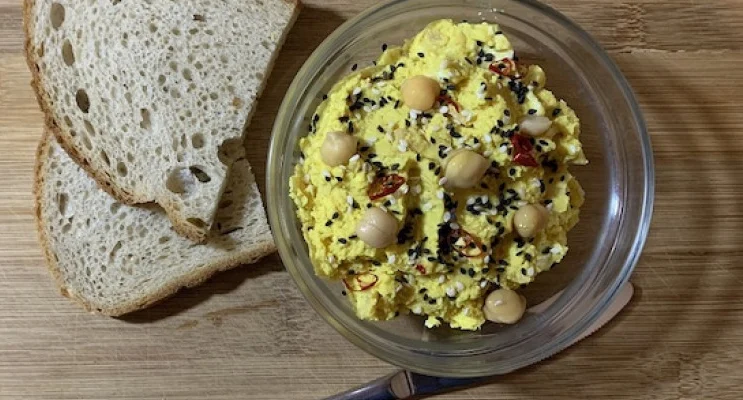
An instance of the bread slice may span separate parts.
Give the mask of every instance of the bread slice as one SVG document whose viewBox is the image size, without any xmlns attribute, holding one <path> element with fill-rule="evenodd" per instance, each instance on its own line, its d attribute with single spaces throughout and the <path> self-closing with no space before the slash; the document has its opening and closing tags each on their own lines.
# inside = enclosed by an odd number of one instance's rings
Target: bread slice
<svg viewBox="0 0 743 400">
<path fill-rule="evenodd" d="M 198 285 L 215 273 L 257 260 L 275 249 L 263 208 L 260 195 L 247 161 L 238 154 L 216 218 L 214 230 L 206 243 L 198 244 L 176 234 L 164 212 L 157 205 L 126 206 L 115 200 L 100 188 L 62 149 L 51 134 L 47 132 L 39 145 L 36 164 L 35 187 L 36 212 L 40 241 L 50 269 L 63 294 L 75 300 L 88 310 L 116 316 L 144 308 L 176 292 L 181 288 Z"/>
<path fill-rule="evenodd" d="M 69 154 L 109 192 L 120 201 L 129 204 L 156 202 L 163 207 L 177 231 L 195 241 L 204 241 L 210 228 L 233 161 L 230 157 L 232 147 L 240 144 L 243 132 L 277 53 L 298 11 L 298 0 L 230 0 L 210 1 L 188 0 L 120 0 L 26 0 L 24 14 L 27 56 L 39 102 L 56 137 Z"/>
</svg>

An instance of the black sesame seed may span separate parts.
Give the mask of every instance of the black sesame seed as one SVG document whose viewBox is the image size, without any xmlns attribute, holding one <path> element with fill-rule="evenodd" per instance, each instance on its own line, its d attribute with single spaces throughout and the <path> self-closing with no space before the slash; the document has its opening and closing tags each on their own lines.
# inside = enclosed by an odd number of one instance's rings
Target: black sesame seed
<svg viewBox="0 0 743 400">
<path fill-rule="evenodd" d="M 344 297 L 345 296 L 347 295 L 347 292 L 344 290 L 342 290 L 341 293 Z"/>
<path fill-rule="evenodd" d="M 375 266 L 380 266 L 383 264 L 380 261 L 376 260 L 371 260 L 371 264 Z"/>
<path fill-rule="evenodd" d="M 468 270 L 468 274 L 470 277 L 474 277 L 476 272 L 475 271 L 473 268 L 471 268 Z"/>
<path fill-rule="evenodd" d="M 436 301 L 438 300 L 435 299 L 431 299 L 427 302 L 430 302 L 428 303 L 432 305 L 436 304 Z"/>
<path fill-rule="evenodd" d="M 533 256 L 530 254 L 528 253 L 524 255 L 524 259 L 529 262 L 532 261 Z"/>
<path fill-rule="evenodd" d="M 335 178 L 338 182 L 342 182 L 343 180 L 343 178 L 341 177 L 335 177 Z"/>
<path fill-rule="evenodd" d="M 334 212 L 334 214 L 332 216 L 333 219 L 335 219 L 339 218 L 340 215 L 339 212 Z"/>
<path fill-rule="evenodd" d="M 332 220 L 328 220 L 325 224 L 326 227 L 330 227 L 333 223 L 333 221 Z"/>
<path fill-rule="evenodd" d="M 497 124 L 499 128 L 502 128 L 506 125 L 505 124 L 502 120 L 498 119 L 500 120 L 497 120 Z"/>
<path fill-rule="evenodd" d="M 440 166 L 438 167 L 434 170 L 434 172 L 437 176 L 438 175 L 439 175 L 441 171 L 441 167 Z"/>
<path fill-rule="evenodd" d="M 429 170 L 433 170 L 436 166 L 437 165 L 433 162 L 429 162 L 428 167 Z"/>
<path fill-rule="evenodd" d="M 416 154 L 416 161 L 420 162 L 421 160 L 421 156 L 420 154 Z"/>
<path fill-rule="evenodd" d="M 417 292 L 420 294 L 424 294 L 427 290 L 426 288 L 422 288 Z"/>
<path fill-rule="evenodd" d="M 561 109 L 559 108 L 555 108 L 552 113 L 552 115 L 556 117 L 557 116 L 561 113 Z"/>
<path fill-rule="evenodd" d="M 490 269 L 489 267 L 486 267 L 482 269 L 482 273 L 484 274 L 488 273 Z"/>
<path fill-rule="evenodd" d="M 391 202 L 390 200 L 386 200 L 383 204 L 385 207 L 389 207 L 391 206 Z"/>
<path fill-rule="evenodd" d="M 467 274 L 467 270 L 466 269 L 462 267 L 461 269 L 460 267 L 460 273 L 464 275 Z"/>
<path fill-rule="evenodd" d="M 352 240 L 357 238 L 359 237 L 355 234 L 350 236 L 347 238 Z"/>
<path fill-rule="evenodd" d="M 436 139 L 432 137 L 431 136 L 430 141 L 432 144 L 436 144 Z"/>
<path fill-rule="evenodd" d="M 325 178 L 326 182 L 330 182 L 331 181 L 331 177 L 327 176 Z"/>
<path fill-rule="evenodd" d="M 417 54 L 419 57 L 424 58 L 425 56 L 426 55 L 422 52 L 418 52 Z"/>
<path fill-rule="evenodd" d="M 549 184 L 553 184 L 554 182 L 554 178 L 550 178 L 548 181 Z"/>
<path fill-rule="evenodd" d="M 470 58 L 466 57 L 465 56 L 465 60 L 468 64 L 473 65 L 473 61 Z"/>
<path fill-rule="evenodd" d="M 347 239 L 343 238 L 339 238 L 338 241 L 339 242 L 342 244 L 347 244 Z"/>
<path fill-rule="evenodd" d="M 488 62 L 491 62 L 495 59 L 494 58 L 493 54 L 489 54 L 489 53 L 485 55 L 484 60 Z"/>
<path fill-rule="evenodd" d="M 406 127 L 410 127 L 411 125 L 411 121 L 408 119 L 406 119 L 405 122 Z"/>
<path fill-rule="evenodd" d="M 508 174 L 512 176 L 516 174 L 516 172 L 515 168 L 510 168 Z"/>
<path fill-rule="evenodd" d="M 387 45 L 386 43 L 382 45 L 382 51 L 386 51 L 388 46 Z"/>
<path fill-rule="evenodd" d="M 500 30 L 498 31 L 497 32 L 496 30 L 495 35 L 501 35 L 504 33 Z"/>
<path fill-rule="evenodd" d="M 521 268 L 521 274 L 523 275 L 527 275 L 527 272 L 525 268 Z"/>
<path fill-rule="evenodd" d="M 560 181 L 563 182 L 564 182 L 566 177 L 564 176 L 566 175 L 562 175 L 560 178 Z"/>
<path fill-rule="evenodd" d="M 478 46 L 482 46 L 483 44 L 483 42 L 479 40 L 476 40 L 477 47 Z"/>
<path fill-rule="evenodd" d="M 353 64 L 351 68 L 352 71 L 355 71 L 358 67 L 358 65 L 357 64 Z"/>
<path fill-rule="evenodd" d="M 322 100 L 326 100 L 328 99 L 328 95 L 326 94 L 325 93 L 322 97 Z"/>
<path fill-rule="evenodd" d="M 370 159 L 376 158 L 377 156 L 377 154 L 375 153 L 370 153 L 366 156 Z"/>
<path fill-rule="evenodd" d="M 536 114 L 537 110 L 535 109 L 529 109 L 528 112 L 529 115 L 533 115 Z"/>
<path fill-rule="evenodd" d="M 367 203 L 366 206 L 366 208 L 371 208 L 372 206 L 372 204 L 371 203 Z"/>
<path fill-rule="evenodd" d="M 345 123 L 349 121 L 351 119 L 347 116 L 343 116 L 338 118 L 341 123 Z"/>
<path fill-rule="evenodd" d="M 542 254 L 550 254 L 551 252 L 551 247 L 547 246 L 549 247 L 547 247 L 542 250 Z"/>
<path fill-rule="evenodd" d="M 544 205 L 548 205 L 552 203 L 552 200 L 551 199 L 547 199 L 545 200 L 544 201 Z"/>
</svg>

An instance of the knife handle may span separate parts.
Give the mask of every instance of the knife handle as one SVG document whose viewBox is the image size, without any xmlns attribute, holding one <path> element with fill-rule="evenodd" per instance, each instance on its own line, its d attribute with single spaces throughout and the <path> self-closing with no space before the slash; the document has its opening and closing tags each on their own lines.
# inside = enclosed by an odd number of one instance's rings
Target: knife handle
<svg viewBox="0 0 743 400">
<path fill-rule="evenodd" d="M 402 400 L 407 399 L 413 396 L 428 395 L 437 393 L 451 389 L 458 388 L 480 382 L 484 378 L 443 378 L 423 375 L 403 370 L 394 373 L 370 382 L 363 386 L 328 398 L 325 400 Z"/>
</svg>

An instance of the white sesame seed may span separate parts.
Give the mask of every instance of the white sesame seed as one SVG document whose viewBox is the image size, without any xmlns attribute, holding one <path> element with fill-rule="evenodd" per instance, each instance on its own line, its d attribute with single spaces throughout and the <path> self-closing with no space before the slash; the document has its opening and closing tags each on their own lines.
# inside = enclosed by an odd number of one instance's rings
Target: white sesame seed
<svg viewBox="0 0 743 400">
<path fill-rule="evenodd" d="M 334 256 L 333 255 L 329 255 L 328 258 L 329 263 L 334 264 L 336 260 Z"/>
<path fill-rule="evenodd" d="M 386 212 L 387 210 L 387 208 L 383 205 L 378 205 L 378 208 L 381 209 L 381 210 Z"/>
<path fill-rule="evenodd" d="M 372 92 L 374 95 L 378 95 L 382 93 L 377 89 L 375 87 L 373 90 L 372 88 Z"/>
<path fill-rule="evenodd" d="M 413 192 L 417 195 L 421 193 L 422 192 L 422 188 L 421 185 L 415 185 L 413 188 Z"/>
<path fill-rule="evenodd" d="M 331 176 L 330 172 L 326 170 L 323 170 L 322 173 L 323 177 L 328 178 L 332 177 Z"/>
<path fill-rule="evenodd" d="M 551 203 L 545 206 L 548 211 L 552 211 L 554 204 L 555 203 Z"/>
<path fill-rule="evenodd" d="M 488 255 L 486 255 L 483 260 L 484 263 L 487 264 L 490 262 L 490 256 Z"/>
<path fill-rule="evenodd" d="M 361 93 L 362 89 L 360 87 L 356 87 L 356 89 L 355 87 L 352 93 L 353 95 L 357 95 Z"/>
<path fill-rule="evenodd" d="M 439 108 L 439 112 L 443 114 L 448 113 L 449 109 L 448 106 L 444 105 Z"/>
<path fill-rule="evenodd" d="M 448 222 L 451 218 L 451 212 L 447 211 L 446 211 L 443 216 L 443 218 L 444 222 Z"/>
<path fill-rule="evenodd" d="M 395 205 L 397 201 L 395 198 L 396 197 L 391 197 L 390 196 L 389 201 L 391 205 Z"/>
<path fill-rule="evenodd" d="M 412 309 L 411 310 L 414 314 L 418 315 L 422 313 L 422 309 L 421 306 L 417 305 Z"/>
<path fill-rule="evenodd" d="M 348 205 L 352 206 L 354 201 L 353 196 L 349 195 L 348 195 L 346 200 L 347 200 Z"/>
<path fill-rule="evenodd" d="M 390 264 L 394 264 L 396 260 L 396 256 L 393 254 L 388 254 L 387 259 L 388 263 Z"/>
<path fill-rule="evenodd" d="M 305 174 L 304 177 L 304 181 L 306 184 L 310 183 L 310 176 L 309 174 Z"/>
<path fill-rule="evenodd" d="M 448 297 L 453 297 L 457 295 L 456 291 L 453 287 L 449 287 L 446 289 L 446 293 Z"/>
<path fill-rule="evenodd" d="M 492 155 L 492 151 L 490 150 L 485 150 L 487 151 L 483 152 L 483 156 L 487 158 L 491 156 Z"/>
<path fill-rule="evenodd" d="M 371 106 L 367 105 L 366 104 L 363 108 L 364 111 L 368 113 L 372 111 L 372 110 Z"/>
<path fill-rule="evenodd" d="M 445 275 L 441 275 L 438 279 L 438 283 L 443 284 L 445 282 L 446 278 L 446 276 Z"/>
<path fill-rule="evenodd" d="M 431 125 L 431 130 L 432 132 L 436 132 L 440 130 L 442 128 L 437 124 L 435 125 Z"/>
<path fill-rule="evenodd" d="M 361 116 L 359 112 L 355 112 L 354 115 L 355 119 L 359 120 L 360 118 L 361 120 Z"/>
<path fill-rule="evenodd" d="M 446 177 L 441 177 L 439 181 L 439 185 L 444 186 L 448 182 L 448 178 Z"/>
<path fill-rule="evenodd" d="M 488 282 L 487 280 L 482 280 L 480 283 L 480 287 L 483 288 L 485 288 L 487 286 Z"/>
<path fill-rule="evenodd" d="M 396 287 L 395 292 L 398 293 L 403 289 L 403 285 L 400 284 L 396 285 Z"/>
<path fill-rule="evenodd" d="M 436 194 L 438 199 L 439 199 L 443 200 L 444 196 L 444 191 L 442 190 L 438 190 Z"/>
<path fill-rule="evenodd" d="M 407 278 L 406 278 L 410 285 L 414 285 L 416 281 L 415 275 L 409 274 L 411 275 L 407 275 Z"/>
<path fill-rule="evenodd" d="M 555 246 L 550 249 L 550 251 L 551 253 L 556 255 L 561 253 L 562 251 L 562 246 L 558 244 L 555 245 Z"/>
<path fill-rule="evenodd" d="M 527 275 L 531 277 L 532 276 L 533 276 L 535 271 L 533 267 L 529 267 L 526 272 L 527 272 Z"/>
<path fill-rule="evenodd" d="M 469 307 L 465 307 L 462 312 L 462 313 L 464 316 L 468 316 L 470 312 L 470 308 Z"/>
<path fill-rule="evenodd" d="M 388 142 L 393 142 L 393 140 L 394 140 L 392 135 L 388 132 L 387 132 L 385 136 L 385 138 L 386 138 Z"/>
<path fill-rule="evenodd" d="M 367 178 L 368 183 L 372 183 L 374 181 L 374 177 L 372 175 L 368 175 Z"/>
<path fill-rule="evenodd" d="M 366 143 L 370 146 L 376 143 L 377 139 L 376 137 L 372 137 L 368 139 L 367 138 Z"/>
<path fill-rule="evenodd" d="M 499 151 L 499 152 L 503 154 L 507 154 L 508 153 L 508 149 L 507 145 L 505 146 L 502 145 L 498 147 Z"/>
<path fill-rule="evenodd" d="M 374 106 L 373 104 L 371 108 L 372 110 L 376 110 L 380 109 L 380 106 L 378 104 L 374 104 Z"/>
<path fill-rule="evenodd" d="M 483 141 L 486 143 L 491 143 L 492 141 L 492 137 L 488 134 L 487 134 L 483 137 Z"/>
<path fill-rule="evenodd" d="M 433 205 L 430 203 L 424 203 L 421 207 L 422 211 L 426 212 L 429 211 L 433 208 Z"/>
<path fill-rule="evenodd" d="M 409 185 L 407 184 L 403 184 L 398 190 L 399 192 L 403 194 L 407 194 L 409 190 Z"/>
<path fill-rule="evenodd" d="M 358 161 L 360 159 L 360 155 L 358 154 L 354 154 L 349 160 L 350 163 L 354 163 Z"/>
<path fill-rule="evenodd" d="M 457 291 L 461 292 L 463 291 L 465 287 L 463 283 L 460 281 L 456 281 L 455 285 L 457 290 Z"/>
<path fill-rule="evenodd" d="M 421 118 L 421 124 L 424 125 L 428 125 L 430 121 L 429 118 L 425 117 Z"/>
<path fill-rule="evenodd" d="M 457 223 L 453 222 L 451 223 L 450 224 L 450 228 L 453 230 L 458 230 L 460 227 Z"/>
<path fill-rule="evenodd" d="M 403 139 L 399 140 L 398 149 L 400 152 L 406 152 L 407 150 L 407 142 Z"/>
<path fill-rule="evenodd" d="M 481 197 L 480 195 L 480 200 L 483 204 L 487 202 L 489 198 L 487 195 L 482 195 Z"/>
</svg>

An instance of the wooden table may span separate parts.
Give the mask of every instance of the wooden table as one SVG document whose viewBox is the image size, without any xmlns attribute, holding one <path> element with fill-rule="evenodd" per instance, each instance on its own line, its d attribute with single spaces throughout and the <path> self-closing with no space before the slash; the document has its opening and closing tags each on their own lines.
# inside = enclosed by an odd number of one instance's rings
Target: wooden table
<svg viewBox="0 0 743 400">
<path fill-rule="evenodd" d="M 743 111 L 743 3 L 739 0 L 700 1 L 690 0 L 552 0 L 552 4 L 588 29 L 609 51 L 634 86 L 651 131 L 657 166 L 656 210 L 649 240 L 633 279 L 638 291 L 629 307 L 599 333 L 540 365 L 500 378 L 496 383 L 439 397 L 443 399 L 702 399 L 740 399 L 743 391 L 743 301 L 743 220 Z M 36 240 L 31 197 L 33 157 L 42 126 L 22 53 L 21 10 L 20 0 L 0 0 L 0 169 L 4 178 L 0 187 L 0 399 L 318 399 L 390 372 L 395 368 L 355 348 L 318 317 L 300 295 L 275 255 L 255 265 L 222 274 L 197 289 L 185 291 L 155 308 L 119 320 L 88 314 L 57 294 L 45 268 Z M 251 128 L 266 144 L 277 107 L 292 77 L 316 45 L 343 21 L 374 2 L 370 0 L 309 0 L 287 41 Z M 249 158 L 259 176 L 263 176 L 264 148 L 258 145 Z"/>
</svg>

